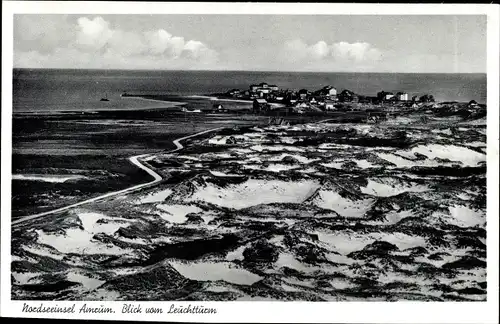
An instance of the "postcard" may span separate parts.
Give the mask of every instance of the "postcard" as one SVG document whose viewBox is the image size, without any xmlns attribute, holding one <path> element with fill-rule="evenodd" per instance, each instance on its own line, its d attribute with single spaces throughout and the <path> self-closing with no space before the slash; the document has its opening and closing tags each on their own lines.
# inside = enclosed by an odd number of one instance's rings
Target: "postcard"
<svg viewBox="0 0 500 324">
<path fill-rule="evenodd" d="M 11 317 L 194 322 L 495 323 L 498 317 L 499 15 L 498 5 L 397 4 L 205 3 L 81 2 L 3 2 L 2 88 L 1 315 Z"/>
</svg>

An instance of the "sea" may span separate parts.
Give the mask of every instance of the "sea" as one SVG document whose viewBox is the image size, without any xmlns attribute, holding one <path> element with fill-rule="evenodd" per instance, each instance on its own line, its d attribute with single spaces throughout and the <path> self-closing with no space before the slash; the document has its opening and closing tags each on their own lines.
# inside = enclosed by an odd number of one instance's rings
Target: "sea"
<svg viewBox="0 0 500 324">
<path fill-rule="evenodd" d="M 124 92 L 135 94 L 157 94 L 179 96 L 205 95 L 223 92 L 232 89 L 247 89 L 252 84 L 263 82 L 276 85 L 283 89 L 301 89 L 316 90 L 328 85 L 334 86 L 339 92 L 346 88 L 361 95 L 373 95 L 382 90 L 394 92 L 403 91 L 409 93 L 410 98 L 415 95 L 432 94 L 437 101 L 466 101 L 475 100 L 479 103 L 486 103 L 486 74 L 430 74 L 386 73 L 274 72 L 231 71 L 195 71 L 121 70 L 39 69 L 13 69 L 13 112 L 25 112 L 38 113 L 65 111 L 82 111 L 171 107 L 171 103 L 161 103 L 136 99 L 123 100 L 121 96 Z M 105 97 L 110 101 L 100 101 Z"/>
</svg>

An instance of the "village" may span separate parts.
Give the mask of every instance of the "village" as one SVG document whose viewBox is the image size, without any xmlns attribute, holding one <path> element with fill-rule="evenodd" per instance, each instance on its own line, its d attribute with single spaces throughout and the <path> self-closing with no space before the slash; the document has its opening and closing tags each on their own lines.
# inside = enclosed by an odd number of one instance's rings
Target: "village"
<svg viewBox="0 0 500 324">
<path fill-rule="evenodd" d="M 248 90 L 233 89 L 221 94 L 214 94 L 221 99 L 235 99 L 252 101 L 252 112 L 258 114 L 276 115 L 291 114 L 327 114 L 331 112 L 363 111 L 376 115 L 385 116 L 392 113 L 419 111 L 430 113 L 438 112 L 444 114 L 461 114 L 465 116 L 485 113 L 486 107 L 473 100 L 467 103 L 453 102 L 436 102 L 432 94 L 425 94 L 421 96 L 411 96 L 405 92 L 400 91 L 395 93 L 382 90 L 373 96 L 360 95 L 348 89 L 344 89 L 339 93 L 335 87 L 328 85 L 314 91 L 303 89 L 297 90 L 281 89 L 276 85 L 263 82 L 250 85 Z M 225 108 L 219 103 L 213 107 L 221 111 Z"/>
</svg>

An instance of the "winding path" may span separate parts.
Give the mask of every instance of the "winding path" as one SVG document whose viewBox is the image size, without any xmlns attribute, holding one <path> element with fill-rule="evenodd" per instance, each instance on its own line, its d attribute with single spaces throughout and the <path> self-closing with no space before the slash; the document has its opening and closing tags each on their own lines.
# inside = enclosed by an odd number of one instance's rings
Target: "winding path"
<svg viewBox="0 0 500 324">
<path fill-rule="evenodd" d="M 142 163 L 138 160 L 152 155 L 151 153 L 129 157 L 130 162 L 142 169 L 154 178 L 154 180 L 150 182 L 133 186 L 128 188 L 113 192 L 107 193 L 97 197 L 92 198 L 73 204 L 67 206 L 44 212 L 28 216 L 25 216 L 12 221 L 12 226 L 18 225 L 30 220 L 33 220 L 44 216 L 68 210 L 72 208 L 80 206 L 103 199 L 134 191 L 157 183 L 163 179 L 160 175 L 153 170 L 142 164 Z M 187 136 L 176 139 L 172 142 L 177 148 L 164 153 L 172 153 L 180 150 L 185 147 L 179 142 L 194 137 L 211 132 L 224 128 L 225 127 L 219 127 L 200 132 Z"/>
</svg>

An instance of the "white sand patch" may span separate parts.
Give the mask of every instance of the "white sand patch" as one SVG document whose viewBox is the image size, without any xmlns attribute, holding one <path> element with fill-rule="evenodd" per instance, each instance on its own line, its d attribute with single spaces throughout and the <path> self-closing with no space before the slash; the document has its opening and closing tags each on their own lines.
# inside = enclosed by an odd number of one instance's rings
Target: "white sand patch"
<svg viewBox="0 0 500 324">
<path fill-rule="evenodd" d="M 196 157 L 185 155 L 178 155 L 177 157 L 178 159 L 182 159 L 194 161 L 200 161 L 200 159 Z"/>
<path fill-rule="evenodd" d="M 63 259 L 65 255 L 61 254 L 56 253 L 58 252 L 52 251 L 42 246 L 36 247 L 38 248 L 27 246 L 23 246 L 23 249 L 28 252 L 41 256 L 44 256 L 59 260 Z"/>
<path fill-rule="evenodd" d="M 314 266 L 309 266 L 297 260 L 292 254 L 288 253 L 280 253 L 278 259 L 275 264 L 278 268 L 287 267 L 295 269 L 295 270 L 307 273 L 313 272 L 321 269 L 321 268 Z"/>
<path fill-rule="evenodd" d="M 219 283 L 221 282 L 215 282 L 209 285 L 206 289 L 205 287 L 205 291 L 214 292 L 231 292 L 240 293 L 242 292 L 232 287 L 229 287 Z"/>
<path fill-rule="evenodd" d="M 22 273 L 17 272 L 13 272 L 11 273 L 14 278 L 15 282 L 20 285 L 31 284 L 39 283 L 41 281 L 36 279 L 32 279 L 36 277 L 41 274 L 37 273 L 26 272 Z"/>
<path fill-rule="evenodd" d="M 363 169 L 370 168 L 379 167 L 375 165 L 366 160 L 355 160 L 355 161 L 358 166 L 359 167 Z"/>
<path fill-rule="evenodd" d="M 301 291 L 301 290 L 295 287 L 288 285 L 284 283 L 281 283 L 281 289 L 287 292 L 297 292 Z"/>
<path fill-rule="evenodd" d="M 346 217 L 363 217 L 366 212 L 370 209 L 373 203 L 373 199 L 369 199 L 354 201 L 347 198 L 342 197 L 339 193 L 332 191 L 320 190 L 314 200 L 315 205 L 321 208 L 332 210 L 336 212 L 340 215 Z"/>
<path fill-rule="evenodd" d="M 311 159 L 308 158 L 297 154 L 293 154 L 283 153 L 282 154 L 269 159 L 268 161 L 280 161 L 284 158 L 289 156 L 295 159 L 299 162 L 301 163 L 308 164 L 312 162 L 320 160 L 319 158 Z"/>
<path fill-rule="evenodd" d="M 380 158 L 385 160 L 396 165 L 397 167 L 401 168 L 408 167 L 412 167 L 417 165 L 419 164 L 415 162 L 393 154 L 387 153 L 376 153 Z"/>
<path fill-rule="evenodd" d="M 289 144 L 293 144 L 297 142 L 297 139 L 295 139 L 291 137 L 281 137 L 280 139 L 281 143 Z"/>
<path fill-rule="evenodd" d="M 111 255 L 115 254 L 117 255 L 130 253 L 131 250 L 122 249 L 112 244 L 106 244 L 99 242 L 93 241 L 94 234 L 74 228 L 66 230 L 65 235 L 55 234 L 47 234 L 41 230 L 37 230 L 38 240 L 40 243 L 49 245 L 63 253 L 90 254 L 102 254 Z"/>
<path fill-rule="evenodd" d="M 82 223 L 82 225 L 87 232 L 92 233 L 103 233 L 111 235 L 115 233 L 119 228 L 123 226 L 123 223 L 117 222 L 117 220 L 124 220 L 122 219 L 114 219 L 103 214 L 88 212 L 90 213 L 79 213 L 78 216 Z M 101 220 L 105 220 L 105 222 L 97 222 Z"/>
<path fill-rule="evenodd" d="M 483 135 L 487 135 L 486 129 L 475 129 L 475 131 Z"/>
<path fill-rule="evenodd" d="M 234 250 L 227 253 L 226 258 L 227 261 L 241 260 L 245 260 L 244 259 L 243 253 L 247 246 L 243 245 Z"/>
<path fill-rule="evenodd" d="M 461 199 L 462 200 L 471 200 L 473 197 L 471 195 L 464 193 L 460 192 L 462 193 L 457 194 L 457 198 Z"/>
<path fill-rule="evenodd" d="M 447 128 L 449 129 L 440 130 L 442 129 L 434 129 L 430 131 L 433 133 L 438 133 L 442 134 L 449 135 L 451 136 L 452 134 L 451 129 Z"/>
<path fill-rule="evenodd" d="M 43 244 L 50 245 L 60 252 L 65 253 L 90 254 L 127 254 L 133 250 L 118 247 L 111 243 L 104 243 L 94 240 L 93 236 L 98 233 L 112 234 L 118 230 L 124 224 L 115 222 L 112 218 L 98 213 L 79 213 L 78 215 L 85 230 L 78 228 L 71 228 L 66 230 L 65 234 L 53 233 L 48 234 L 41 230 L 36 230 L 38 237 L 38 242 Z M 106 219 L 108 223 L 97 223 L 101 219 Z"/>
<path fill-rule="evenodd" d="M 319 184 L 315 181 L 309 180 L 305 180 L 298 182 L 292 182 L 276 180 L 264 180 L 250 179 L 242 184 L 233 184 L 223 188 L 216 186 L 212 184 L 208 184 L 198 189 L 191 197 L 187 197 L 185 201 L 203 201 L 230 208 L 240 209 L 261 204 L 277 202 L 286 203 L 299 202 L 303 201 L 313 193 L 318 188 Z"/>
<path fill-rule="evenodd" d="M 251 150 L 259 152 L 268 151 L 284 151 L 301 152 L 305 152 L 305 149 L 300 148 L 293 146 L 273 145 L 255 145 L 250 147 Z"/>
<path fill-rule="evenodd" d="M 375 221 L 367 222 L 367 224 L 376 225 L 390 225 L 398 223 L 401 220 L 408 217 L 412 217 L 416 215 L 413 212 L 409 210 L 404 210 L 406 211 L 401 211 L 395 212 L 397 211 L 391 211 L 389 212 L 384 215 L 386 219 L 385 221 Z"/>
<path fill-rule="evenodd" d="M 318 146 L 319 149 L 329 150 L 336 149 L 355 149 L 355 147 L 345 144 L 326 143 L 323 143 Z"/>
<path fill-rule="evenodd" d="M 399 249 L 403 250 L 409 248 L 420 246 L 425 246 L 426 242 L 425 238 L 417 236 L 410 236 L 403 233 L 390 233 L 390 234 L 378 232 L 369 233 L 361 235 L 354 233 L 339 232 L 335 233 L 327 233 L 317 232 L 319 240 L 329 245 L 333 250 L 342 254 L 346 255 L 352 252 L 362 250 L 367 245 L 379 240 L 388 242 L 398 246 Z"/>
<path fill-rule="evenodd" d="M 226 143 L 226 138 L 223 136 L 214 136 L 214 137 L 209 139 L 208 142 L 209 144 L 216 145 L 225 145 Z"/>
<path fill-rule="evenodd" d="M 92 278 L 81 273 L 76 271 L 72 271 L 67 274 L 67 280 L 69 281 L 81 283 L 86 289 L 91 290 L 92 290 L 100 286 L 106 282 L 101 280 L 100 280 L 93 278 Z"/>
<path fill-rule="evenodd" d="M 148 194 L 150 195 L 144 196 L 139 200 L 138 204 L 142 204 L 151 203 L 162 202 L 171 195 L 172 191 L 171 189 L 167 189 L 165 190 L 159 191 Z"/>
<path fill-rule="evenodd" d="M 355 263 L 357 263 L 357 261 L 347 257 L 344 255 L 332 253 L 328 253 L 327 255 L 326 253 L 326 257 L 329 261 L 340 264 L 345 264 L 349 265 Z"/>
<path fill-rule="evenodd" d="M 335 251 L 345 255 L 351 253 L 351 252 L 360 250 L 368 244 L 373 243 L 374 239 L 367 236 L 356 235 L 355 233 L 350 234 L 348 233 L 325 233 L 319 232 L 317 233 L 319 241 L 326 243 L 328 245 Z"/>
<path fill-rule="evenodd" d="M 250 149 L 244 148 L 233 148 L 230 150 L 240 154 L 246 154 L 253 153 L 254 151 Z"/>
<path fill-rule="evenodd" d="M 487 146 L 485 142 L 475 141 L 474 142 L 466 143 L 463 145 L 470 147 L 485 147 Z"/>
<path fill-rule="evenodd" d="M 12 177 L 13 180 L 35 181 L 39 181 L 55 183 L 63 183 L 69 180 L 73 180 L 86 179 L 87 177 L 79 175 L 65 175 L 43 174 L 13 174 Z"/>
<path fill-rule="evenodd" d="M 467 227 L 480 226 L 484 226 L 486 221 L 486 215 L 484 211 L 474 210 L 466 206 L 458 205 L 454 205 L 456 206 L 449 207 L 449 211 L 452 218 L 450 222 L 458 226 Z"/>
<path fill-rule="evenodd" d="M 476 166 L 480 162 L 485 161 L 486 159 L 485 155 L 469 149 L 468 148 L 452 145 L 428 144 L 430 145 L 420 145 L 412 149 L 412 152 L 417 153 L 423 154 L 431 159 L 438 158 L 448 159 L 452 161 L 457 161 L 467 166 Z"/>
<path fill-rule="evenodd" d="M 388 234 L 380 233 L 372 233 L 376 238 L 378 240 L 382 240 L 393 244 L 397 246 L 401 250 L 422 246 L 425 246 L 427 242 L 425 238 L 418 236 L 412 236 L 402 233 L 392 233 Z"/>
<path fill-rule="evenodd" d="M 237 174 L 228 174 L 223 172 L 210 170 L 208 171 L 213 175 L 217 177 L 233 177 L 237 176 L 235 177 L 241 176 Z"/>
<path fill-rule="evenodd" d="M 189 279 L 201 281 L 213 281 L 222 280 L 230 283 L 242 285 L 250 285 L 262 279 L 261 277 L 244 269 L 236 267 L 235 265 L 229 262 L 220 262 L 216 263 L 208 262 L 200 262 L 184 263 L 171 260 L 170 265 L 180 273 L 180 274 Z"/>
<path fill-rule="evenodd" d="M 202 211 L 199 207 L 192 205 L 185 205 L 175 204 L 171 205 L 161 204 L 156 207 L 168 214 L 161 213 L 160 216 L 164 219 L 170 222 L 177 223 L 183 223 L 187 220 L 186 215 L 190 213 L 198 213 Z"/>
<path fill-rule="evenodd" d="M 320 165 L 324 166 L 324 167 L 337 169 L 341 170 L 342 169 L 342 165 L 346 162 L 333 162 L 329 163 L 321 163 Z"/>
<path fill-rule="evenodd" d="M 290 170 L 300 168 L 297 166 L 290 165 L 284 164 L 269 164 L 269 166 L 264 169 L 263 170 L 271 172 L 278 172 Z"/>
<path fill-rule="evenodd" d="M 337 290 L 343 290 L 353 288 L 357 286 L 346 279 L 342 278 L 336 278 L 332 280 L 331 279 L 330 283 L 333 288 Z"/>
<path fill-rule="evenodd" d="M 395 182 L 391 184 L 387 184 L 378 182 L 368 179 L 368 183 L 366 187 L 360 187 L 361 192 L 367 194 L 375 196 L 384 197 L 388 197 L 400 194 L 406 192 L 421 192 L 429 190 L 429 188 L 425 186 L 417 185 L 407 185 L 399 184 Z"/>
<path fill-rule="evenodd" d="M 282 280 L 287 283 L 291 285 L 304 286 L 302 287 L 312 288 L 316 288 L 312 281 L 313 280 L 308 279 L 304 280 L 300 280 L 296 278 L 292 277 L 288 278 L 283 278 Z"/>
<path fill-rule="evenodd" d="M 26 260 L 16 255 L 11 255 L 11 262 L 18 261 L 23 261 Z"/>
<path fill-rule="evenodd" d="M 142 238 L 128 238 L 120 236 L 117 238 L 121 241 L 126 243 L 137 244 L 143 245 L 150 244 L 150 242 L 149 241 Z"/>
<path fill-rule="evenodd" d="M 256 170 L 261 170 L 261 166 L 257 165 L 243 165 L 244 170 L 245 169 Z"/>
<path fill-rule="evenodd" d="M 318 171 L 317 169 L 313 168 L 308 168 L 306 169 L 296 171 L 298 172 L 307 174 L 310 173 L 314 173 Z"/>
<path fill-rule="evenodd" d="M 394 152 L 394 153 L 406 159 L 413 160 L 417 159 L 417 157 L 411 151 L 407 150 L 398 150 Z"/>
<path fill-rule="evenodd" d="M 376 151 L 394 151 L 395 149 L 391 147 L 370 147 L 363 149 L 367 152 Z"/>
</svg>

